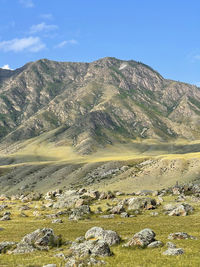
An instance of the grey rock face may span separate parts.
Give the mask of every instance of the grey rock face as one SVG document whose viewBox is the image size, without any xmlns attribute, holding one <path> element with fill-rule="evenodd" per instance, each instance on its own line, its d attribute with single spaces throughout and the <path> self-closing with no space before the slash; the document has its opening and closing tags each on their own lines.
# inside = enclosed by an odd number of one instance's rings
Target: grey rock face
<svg viewBox="0 0 200 267">
<path fill-rule="evenodd" d="M 127 244 L 125 244 L 125 247 L 130 247 L 134 246 L 145 247 L 147 246 L 151 243 L 155 241 L 155 236 L 157 235 L 153 232 L 154 231 L 148 228 L 147 228 L 145 229 L 144 229 L 137 233 L 131 238 Z"/>
<path fill-rule="evenodd" d="M 168 248 L 164 253 L 163 251 L 163 255 L 171 256 L 175 256 L 183 254 L 184 252 L 182 248 Z"/>
<path fill-rule="evenodd" d="M 121 239 L 120 238 L 118 234 L 114 231 L 110 230 L 104 230 L 103 228 L 99 227 L 92 227 L 92 228 L 88 230 L 85 234 L 85 239 L 88 240 L 90 239 L 103 240 L 109 244 L 110 245 L 119 244 Z"/>
</svg>

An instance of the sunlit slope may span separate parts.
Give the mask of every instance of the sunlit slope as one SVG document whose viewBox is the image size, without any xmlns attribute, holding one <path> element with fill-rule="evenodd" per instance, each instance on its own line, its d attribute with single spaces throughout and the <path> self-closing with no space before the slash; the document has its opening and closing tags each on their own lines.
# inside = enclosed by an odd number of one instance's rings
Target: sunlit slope
<svg viewBox="0 0 200 267">
<path fill-rule="evenodd" d="M 12 193 L 25 188 L 29 190 L 46 191 L 58 187 L 74 188 L 83 187 L 89 187 L 106 189 L 111 190 L 121 190 L 126 192 L 130 192 L 142 189 L 155 189 L 165 187 L 173 184 L 177 181 L 182 183 L 188 181 L 198 181 L 200 177 L 200 140 L 190 141 L 181 139 L 169 142 L 160 142 L 156 140 L 134 140 L 128 144 L 123 144 L 109 145 L 89 155 L 79 155 L 72 146 L 64 145 L 57 146 L 53 143 L 47 142 L 47 138 L 42 138 L 34 138 L 25 142 L 18 144 L 18 151 L 13 153 L 8 154 L 2 153 L 0 160 L 1 164 L 0 169 L 0 191 Z"/>
</svg>

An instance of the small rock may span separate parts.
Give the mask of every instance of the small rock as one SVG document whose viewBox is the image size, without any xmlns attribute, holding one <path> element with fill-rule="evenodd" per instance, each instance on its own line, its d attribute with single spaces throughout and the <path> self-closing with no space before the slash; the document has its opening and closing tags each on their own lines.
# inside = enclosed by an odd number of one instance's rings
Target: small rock
<svg viewBox="0 0 200 267">
<path fill-rule="evenodd" d="M 53 223 L 63 223 L 62 219 L 56 219 L 51 222 Z"/>
<path fill-rule="evenodd" d="M 164 253 L 163 251 L 163 255 L 165 255 L 174 256 L 183 254 L 184 252 L 182 248 L 168 248 Z"/>
<path fill-rule="evenodd" d="M 167 242 L 166 246 L 169 248 L 176 248 L 176 245 L 175 244 L 171 242 Z"/>
<path fill-rule="evenodd" d="M 164 246 L 162 245 L 164 244 L 160 241 L 155 241 L 151 243 L 146 247 L 151 248 L 156 248 Z"/>
<path fill-rule="evenodd" d="M 168 239 L 174 240 L 189 239 L 197 239 L 197 238 L 184 232 L 176 232 L 178 233 L 173 233 L 169 234 Z"/>
</svg>

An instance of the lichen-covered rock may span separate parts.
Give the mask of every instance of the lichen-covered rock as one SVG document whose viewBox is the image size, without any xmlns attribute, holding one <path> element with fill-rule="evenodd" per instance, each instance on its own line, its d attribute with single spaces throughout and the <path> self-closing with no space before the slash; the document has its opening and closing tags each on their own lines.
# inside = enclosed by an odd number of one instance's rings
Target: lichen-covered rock
<svg viewBox="0 0 200 267">
<path fill-rule="evenodd" d="M 171 256 L 175 256 L 183 254 L 184 252 L 182 248 L 168 248 L 167 250 L 163 252 L 163 255 Z"/>
<path fill-rule="evenodd" d="M 108 243 L 103 240 L 90 240 L 86 241 L 82 242 L 84 243 L 79 243 L 73 242 L 71 247 L 70 248 L 71 252 L 75 255 L 77 255 L 81 257 L 89 255 L 100 256 L 111 256 L 112 254 L 109 247 Z"/>
<path fill-rule="evenodd" d="M 160 241 L 155 241 L 151 243 L 146 247 L 151 248 L 156 248 L 164 246 L 162 245 L 164 244 Z"/>
<path fill-rule="evenodd" d="M 151 209 L 155 209 L 157 204 L 155 199 L 153 199 L 148 197 L 142 198 L 136 197 L 134 197 L 127 200 L 128 211 L 129 210 L 135 210 L 144 209 L 148 210 Z"/>
<path fill-rule="evenodd" d="M 124 246 L 127 247 L 137 246 L 141 247 L 145 247 L 149 245 L 151 243 L 155 241 L 156 241 L 155 238 L 156 235 L 152 229 L 146 228 L 135 234 Z"/>
<path fill-rule="evenodd" d="M 57 198 L 57 202 L 55 204 L 54 202 L 53 208 L 57 208 L 55 209 L 62 208 L 70 208 L 74 206 L 78 199 L 80 199 L 80 195 L 76 192 L 78 191 L 73 190 L 69 190 L 65 192 Z"/>
<path fill-rule="evenodd" d="M 49 246 L 55 246 L 60 244 L 60 238 L 57 236 L 55 236 L 53 230 L 49 228 L 45 228 L 41 229 L 38 229 L 35 231 L 31 233 L 24 236 L 20 243 L 18 243 L 16 248 L 13 252 L 13 253 L 18 254 L 25 253 L 29 253 L 35 251 L 36 249 L 43 250 L 48 250 L 49 248 Z"/>
<path fill-rule="evenodd" d="M 175 232 L 177 233 L 173 233 L 169 234 L 168 239 L 173 240 L 189 239 L 197 239 L 197 238 L 184 232 Z"/>
<path fill-rule="evenodd" d="M 84 219 L 84 217 L 90 214 L 91 214 L 91 210 L 89 206 L 87 205 L 83 205 L 77 208 L 73 209 L 69 217 L 69 220 L 77 220 Z"/>
<path fill-rule="evenodd" d="M 184 216 L 188 215 L 193 212 L 194 209 L 193 208 L 191 205 L 184 203 L 180 204 L 168 204 L 163 207 L 163 208 L 166 212 L 164 213 L 167 214 L 170 216 Z"/>
<path fill-rule="evenodd" d="M 9 249 L 13 247 L 15 244 L 16 246 L 16 242 L 3 241 L 5 242 L 1 242 L 0 245 L 0 253 L 4 253 Z"/>
<path fill-rule="evenodd" d="M 88 230 L 85 234 L 85 239 L 88 240 L 90 239 L 103 240 L 109 244 L 110 245 L 119 244 L 121 239 L 120 238 L 118 234 L 114 231 L 110 230 L 104 230 L 103 228 L 99 227 L 92 227 L 92 228 Z"/>
</svg>

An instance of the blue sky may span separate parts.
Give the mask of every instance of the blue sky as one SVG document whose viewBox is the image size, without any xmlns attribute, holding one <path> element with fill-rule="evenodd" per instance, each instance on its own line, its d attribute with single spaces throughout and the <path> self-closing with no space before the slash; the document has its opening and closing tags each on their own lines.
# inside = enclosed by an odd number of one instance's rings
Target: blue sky
<svg viewBox="0 0 200 267">
<path fill-rule="evenodd" d="M 166 78 L 192 83 L 200 86 L 200 0 L 194 0 L 112 0 L 0 0 L 0 67 L 18 68 L 28 62 L 42 58 L 46 58 L 59 61 L 85 61 L 89 62 L 105 56 L 113 56 L 118 58 L 127 60 L 132 59 L 143 62 L 149 65 L 158 71 Z"/>
</svg>

